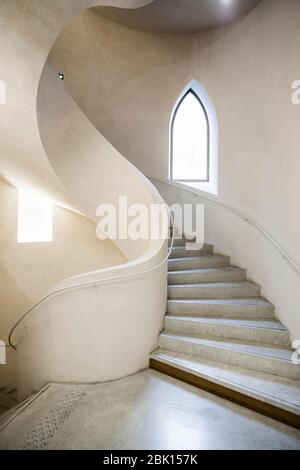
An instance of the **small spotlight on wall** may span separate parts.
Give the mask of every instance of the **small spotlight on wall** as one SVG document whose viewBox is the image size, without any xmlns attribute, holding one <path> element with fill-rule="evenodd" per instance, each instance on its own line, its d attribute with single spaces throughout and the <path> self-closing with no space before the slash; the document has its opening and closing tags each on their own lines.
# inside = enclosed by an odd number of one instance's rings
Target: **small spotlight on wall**
<svg viewBox="0 0 300 470">
<path fill-rule="evenodd" d="M 61 80 L 64 80 L 64 74 L 60 73 L 58 75 Z"/>
</svg>

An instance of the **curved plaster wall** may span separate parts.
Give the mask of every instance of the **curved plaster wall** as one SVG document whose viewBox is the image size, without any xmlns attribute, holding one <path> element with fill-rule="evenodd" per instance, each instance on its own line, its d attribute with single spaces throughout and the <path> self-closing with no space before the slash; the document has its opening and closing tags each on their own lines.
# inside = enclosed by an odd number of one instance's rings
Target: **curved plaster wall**
<svg viewBox="0 0 300 470">
<path fill-rule="evenodd" d="M 262 286 L 262 296 L 269 300 L 275 307 L 275 314 L 288 329 L 290 333 L 292 341 L 300 338 L 300 321 L 299 317 L 300 295 L 300 276 L 281 254 L 264 235 L 248 221 L 233 211 L 217 203 L 212 196 L 212 201 L 207 200 L 205 196 L 193 189 L 182 189 L 179 184 L 154 180 L 153 182 L 163 197 L 170 205 L 174 203 L 187 204 L 204 204 L 205 222 L 205 241 L 214 245 L 215 252 L 230 256 L 232 264 L 246 269 L 248 278 Z"/>
<path fill-rule="evenodd" d="M 7 341 L 11 329 L 16 322 L 34 303 L 39 301 L 50 286 L 68 277 L 77 275 L 83 272 L 104 268 L 123 263 L 127 260 L 110 240 L 102 241 L 97 239 L 95 231 L 95 224 L 86 217 L 69 210 L 54 206 L 53 223 L 53 242 L 39 243 L 17 243 L 18 202 L 18 192 L 16 188 L 0 180 L 0 216 L 1 220 L 0 241 L 0 338 Z M 1 365 L 0 372 L 0 387 L 9 390 L 15 389 L 17 384 L 16 367 L 17 352 L 7 347 L 7 365 Z"/>
<path fill-rule="evenodd" d="M 101 4 L 136 7 L 149 3 L 144 0 L 113 1 L 65 0 L 64 2 L 43 0 L 27 2 L 11 0 L 1 3 L 1 43 L 4 53 L 1 57 L 1 65 L 6 74 L 3 78 L 7 84 L 7 102 L 1 114 L 1 125 L 4 130 L 0 140 L 3 174 L 9 181 L 17 186 L 39 188 L 61 204 L 82 209 L 93 218 L 99 202 L 116 202 L 118 195 L 128 193 L 130 202 L 143 202 L 149 207 L 152 202 L 163 202 L 153 186 L 98 133 L 61 86 L 57 95 L 56 85 L 41 93 L 39 112 L 40 130 L 36 112 L 36 98 L 41 75 L 47 56 L 58 33 L 67 22 L 82 9 Z M 51 381 L 102 381 L 132 373 L 147 366 L 149 353 L 156 345 L 165 310 L 166 290 L 166 267 L 164 262 L 157 270 L 148 271 L 164 260 L 166 253 L 166 241 L 162 238 L 158 240 L 133 243 L 129 241 L 120 242 L 119 247 L 129 262 L 114 269 L 100 270 L 62 282 L 56 288 L 79 284 L 87 278 L 93 281 L 93 286 L 70 290 L 52 297 L 35 310 L 22 327 L 18 341 L 19 349 L 19 386 L 21 399 Z M 121 275 L 135 275 L 125 280 L 99 284 L 100 279 Z M 47 65 L 43 77 L 50 78 L 49 84 L 54 77 Z M 63 128 L 57 125 L 55 119 L 64 124 Z M 67 126 L 63 123 L 67 117 Z"/>
<path fill-rule="evenodd" d="M 37 113 L 41 138 L 49 160 L 56 173 L 64 184 L 82 212 L 96 222 L 96 211 L 99 203 L 111 203 L 118 209 L 118 196 L 127 196 L 128 206 L 132 204 L 141 203 L 148 207 L 152 203 L 159 202 L 160 198 L 152 186 L 143 175 L 116 150 L 94 127 L 78 107 L 59 78 L 54 67 L 48 59 L 41 77 L 37 101 Z M 154 242 L 147 240 L 116 239 L 114 241 L 129 260 L 135 259 L 143 254 Z"/>
<path fill-rule="evenodd" d="M 149 34 L 125 28 L 88 11 L 74 19 L 62 33 L 55 45 L 51 55 L 58 69 L 62 67 L 66 74 L 66 85 L 81 108 L 98 129 L 145 174 L 160 179 L 168 179 L 170 113 L 178 96 L 190 80 L 197 79 L 208 92 L 216 108 L 219 127 L 219 183 L 218 200 L 257 222 L 276 240 L 296 263 L 300 264 L 300 211 L 299 180 L 300 176 L 299 137 L 300 106 L 291 104 L 292 82 L 299 79 L 300 22 L 300 3 L 296 0 L 264 0 L 244 18 L 224 28 L 195 35 L 175 35 Z M 266 242 L 258 243 L 254 231 L 244 236 L 244 230 L 236 224 L 228 227 L 227 218 L 220 217 L 219 233 L 231 233 L 235 242 L 222 248 L 239 264 L 247 266 L 246 259 L 240 254 L 248 252 L 251 277 L 262 284 L 263 290 L 276 307 L 281 319 L 289 328 L 293 337 L 299 336 L 299 300 L 296 292 L 300 285 L 298 276 L 290 271 L 289 265 L 284 261 L 277 262 L 281 269 L 273 269 L 278 258 L 271 245 L 265 249 Z M 106 48 L 101 47 L 105 36 L 110 38 Z M 80 68 L 85 70 L 85 77 L 78 78 Z M 126 44 L 126 54 L 121 47 Z M 114 81 L 108 80 L 112 73 Z M 293 300 L 288 299 L 291 291 Z"/>
<path fill-rule="evenodd" d="M 148 4 L 149 0 L 86 0 L 41 0 L 34 0 L 29 2 L 25 0 L 2 0 L 0 7 L 0 33 L 1 55 L 0 59 L 1 79 L 6 83 L 6 105 L 1 105 L 0 122 L 2 131 L 0 137 L 0 145 L 1 153 L 0 160 L 2 176 L 10 183 L 17 187 L 32 186 L 51 195 L 58 203 L 72 206 L 73 201 L 55 174 L 49 163 L 40 139 L 36 115 L 36 98 L 40 78 L 45 62 L 53 44 L 59 33 L 68 22 L 81 11 L 90 7 L 100 5 L 125 6 L 129 8 L 134 8 Z"/>
</svg>

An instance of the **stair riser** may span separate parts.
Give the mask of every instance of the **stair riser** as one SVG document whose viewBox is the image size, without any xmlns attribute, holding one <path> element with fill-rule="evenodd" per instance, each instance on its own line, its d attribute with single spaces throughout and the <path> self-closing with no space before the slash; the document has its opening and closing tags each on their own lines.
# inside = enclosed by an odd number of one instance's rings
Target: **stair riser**
<svg viewBox="0 0 300 470">
<path fill-rule="evenodd" d="M 201 322 L 186 321 L 170 319 L 166 317 L 165 320 L 165 327 L 166 331 L 175 334 L 194 335 L 223 338 L 245 341 L 250 341 L 258 343 L 263 343 L 284 346 L 289 346 L 289 336 L 288 332 L 269 329 L 233 326 L 234 325 L 220 325 Z"/>
<path fill-rule="evenodd" d="M 169 259 L 188 257 L 199 256 L 210 254 L 209 255 L 213 254 L 213 247 L 210 245 L 204 245 L 202 249 L 200 250 L 187 250 L 184 246 L 180 247 L 176 247 L 171 251 Z"/>
<path fill-rule="evenodd" d="M 193 354 L 203 358 L 209 359 L 248 369 L 297 380 L 300 380 L 300 367 L 286 361 L 282 361 L 267 357 L 252 355 L 244 352 L 236 351 L 215 347 L 198 344 L 197 343 L 173 338 L 169 338 L 161 334 L 160 337 L 159 346 L 164 349 L 185 354 Z"/>
<path fill-rule="evenodd" d="M 178 239 L 174 238 L 173 242 L 173 246 L 177 246 L 184 247 L 188 241 L 188 243 L 195 241 L 193 240 L 191 240 L 189 241 L 185 239 Z M 170 247 L 171 243 L 171 238 L 170 238 L 168 243 Z"/>
<path fill-rule="evenodd" d="M 175 259 L 168 259 L 168 270 L 171 271 L 190 269 L 197 269 L 213 267 L 222 267 L 229 266 L 229 258 L 214 258 L 196 257 L 193 259 L 186 259 L 188 260 L 182 259 L 181 260 Z"/>
<path fill-rule="evenodd" d="M 186 315 L 190 316 L 194 315 L 201 316 L 208 316 L 225 318 L 258 319 L 270 319 L 274 318 L 274 310 L 272 306 L 259 307 L 248 305 L 221 305 L 198 304 L 191 302 L 177 302 L 171 300 L 167 302 L 167 312 L 172 315 Z"/>
<path fill-rule="evenodd" d="M 260 294 L 260 289 L 258 286 L 238 287 L 208 287 L 204 286 L 198 287 L 190 287 L 168 286 L 168 298 L 172 299 L 177 298 L 202 299 L 218 299 L 241 298 L 247 298 L 258 297 Z"/>
<path fill-rule="evenodd" d="M 176 271 L 168 274 L 168 283 L 173 285 L 178 284 L 185 284 L 212 282 L 220 282 L 241 281 L 246 280 L 246 272 L 242 270 L 229 270 L 228 272 L 220 270 L 221 271 L 198 273 L 200 272 L 192 273 L 177 273 Z"/>
<path fill-rule="evenodd" d="M 12 408 L 10 407 L 15 406 L 17 402 L 11 397 L 0 394 L 0 406 L 6 408 Z"/>
<path fill-rule="evenodd" d="M 159 354 L 154 353 L 151 357 L 150 362 L 150 367 L 160 372 L 190 384 L 208 392 L 212 393 L 244 406 L 290 426 L 300 429 L 300 411 L 294 399 L 290 400 L 289 394 L 282 394 L 281 383 L 280 379 L 276 378 L 276 384 L 273 383 L 272 392 L 267 397 L 264 393 L 265 385 L 260 390 L 261 383 L 257 384 L 254 390 L 251 379 L 254 375 L 254 382 L 258 373 L 247 370 L 247 374 L 250 380 L 241 383 L 239 372 L 233 381 L 227 381 L 224 375 L 224 369 L 222 366 L 221 375 L 215 375 L 214 370 L 208 375 L 206 369 L 200 370 L 196 366 L 196 370 L 188 364 L 179 362 L 171 356 L 171 360 Z M 288 381 L 294 393 L 299 388 L 296 381 Z M 267 384 L 274 381 L 273 376 L 262 374 L 265 378 L 264 383 Z M 285 387 L 287 379 L 283 379 Z M 250 383 L 250 388 L 247 387 Z M 297 404 L 300 401 L 296 400 Z"/>
</svg>

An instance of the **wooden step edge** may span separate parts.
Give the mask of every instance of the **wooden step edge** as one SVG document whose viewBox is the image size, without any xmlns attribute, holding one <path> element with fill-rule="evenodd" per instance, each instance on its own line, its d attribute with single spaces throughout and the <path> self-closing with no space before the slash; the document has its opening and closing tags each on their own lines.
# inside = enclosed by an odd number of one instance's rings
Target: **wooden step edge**
<svg viewBox="0 0 300 470">
<path fill-rule="evenodd" d="M 291 412 L 275 406 L 258 399 L 249 396 L 243 393 L 231 389 L 223 385 L 218 384 L 211 380 L 205 379 L 176 367 L 162 362 L 150 357 L 149 366 L 152 369 L 177 379 L 213 394 L 268 417 L 285 424 L 300 430 L 300 416 Z"/>
</svg>

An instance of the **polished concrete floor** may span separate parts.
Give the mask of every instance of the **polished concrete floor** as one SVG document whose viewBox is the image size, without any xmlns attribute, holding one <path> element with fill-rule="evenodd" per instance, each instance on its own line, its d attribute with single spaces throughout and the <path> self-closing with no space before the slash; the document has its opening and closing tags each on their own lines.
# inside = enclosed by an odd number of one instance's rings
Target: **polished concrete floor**
<svg viewBox="0 0 300 470">
<path fill-rule="evenodd" d="M 7 425 L 0 430 L 0 449 L 156 449 L 300 449 L 300 432 L 222 399 L 151 370 L 110 383 L 95 385 L 68 385 L 54 384 L 46 388 L 42 393 L 15 416 Z"/>
</svg>

